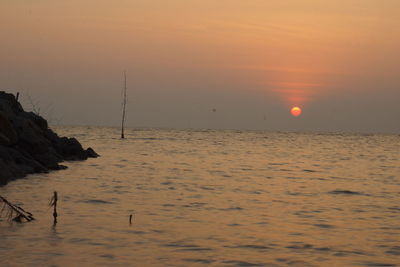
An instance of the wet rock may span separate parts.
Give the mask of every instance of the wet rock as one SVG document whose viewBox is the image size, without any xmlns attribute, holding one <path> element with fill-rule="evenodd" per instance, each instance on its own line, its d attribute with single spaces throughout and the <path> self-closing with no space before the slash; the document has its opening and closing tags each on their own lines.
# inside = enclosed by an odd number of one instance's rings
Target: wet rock
<svg viewBox="0 0 400 267">
<path fill-rule="evenodd" d="M 0 134 L 0 145 L 11 145 L 11 143 L 9 139 L 1 133 Z"/>
<path fill-rule="evenodd" d="M 4 141 L 0 144 L 11 145 L 16 143 L 18 139 L 17 133 L 16 132 L 12 124 L 7 117 L 6 113 L 0 111 L 0 131 L 1 137 L 0 139 L 3 139 Z"/>
<path fill-rule="evenodd" d="M 25 112 L 21 114 L 21 116 L 31 121 L 43 131 L 44 131 L 48 128 L 48 124 L 46 120 L 38 115 L 32 112 Z"/>
<path fill-rule="evenodd" d="M 93 157 L 94 158 L 100 156 L 90 147 L 86 149 L 87 156 L 89 157 Z"/>
<path fill-rule="evenodd" d="M 0 185 L 4 185 L 9 181 L 18 178 L 23 177 L 28 174 L 52 171 L 67 168 L 59 163 L 65 160 L 83 160 L 100 156 L 91 148 L 84 150 L 79 141 L 74 138 L 60 137 L 49 128 L 46 120 L 33 112 L 25 112 L 19 102 L 15 99 L 14 95 L 0 91 Z"/>
</svg>

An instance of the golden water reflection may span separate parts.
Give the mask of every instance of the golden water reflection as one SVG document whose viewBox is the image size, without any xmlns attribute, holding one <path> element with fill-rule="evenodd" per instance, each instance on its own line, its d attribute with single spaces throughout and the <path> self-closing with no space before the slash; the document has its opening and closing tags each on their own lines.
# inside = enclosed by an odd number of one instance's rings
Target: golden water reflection
<svg viewBox="0 0 400 267">
<path fill-rule="evenodd" d="M 396 266 L 400 258 L 399 229 L 400 208 L 397 202 L 399 195 L 399 136 L 376 136 L 222 131 L 141 130 L 127 132 L 127 140 L 118 140 L 118 130 L 110 128 L 78 128 L 58 128 L 62 134 L 75 136 L 85 144 L 95 148 L 102 157 L 82 162 L 67 163 L 68 170 L 32 176 L 15 181 L 0 189 L 0 194 L 31 211 L 38 220 L 34 222 L 20 225 L 0 221 L 1 259 L 4 266 L 22 265 L 91 266 L 205 266 Z M 58 224 L 53 228 L 51 211 L 47 205 L 54 189 L 59 193 Z M 133 224 L 129 224 L 129 214 L 133 214 Z"/>
</svg>

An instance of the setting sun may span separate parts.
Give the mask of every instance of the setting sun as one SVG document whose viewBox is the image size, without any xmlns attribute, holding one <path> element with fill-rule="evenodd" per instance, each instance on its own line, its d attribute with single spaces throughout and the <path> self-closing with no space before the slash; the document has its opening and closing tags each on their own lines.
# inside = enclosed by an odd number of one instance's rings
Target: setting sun
<svg viewBox="0 0 400 267">
<path fill-rule="evenodd" d="M 295 117 L 296 117 L 300 116 L 302 112 L 301 108 L 296 106 L 295 108 L 294 106 L 291 110 L 291 114 Z"/>
</svg>

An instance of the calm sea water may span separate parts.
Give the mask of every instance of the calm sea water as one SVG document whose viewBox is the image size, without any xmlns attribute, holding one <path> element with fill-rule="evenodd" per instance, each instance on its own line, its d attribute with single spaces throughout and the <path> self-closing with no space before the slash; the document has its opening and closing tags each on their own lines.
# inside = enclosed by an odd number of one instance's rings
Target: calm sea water
<svg viewBox="0 0 400 267">
<path fill-rule="evenodd" d="M 126 140 L 119 140 L 117 128 L 57 128 L 60 135 L 75 136 L 86 146 L 92 146 L 102 157 L 81 162 L 67 162 L 68 170 L 28 176 L 0 188 L 0 194 L 34 214 L 37 221 L 21 224 L 0 220 L 0 266 L 277 266 L 400 266 L 400 135 L 359 135 L 280 133 L 228 131 L 151 130 L 137 130 L 128 132 Z M 47 205 L 54 190 L 58 191 L 60 199 L 58 205 L 59 223 L 53 228 L 52 212 Z M 133 214 L 133 223 L 129 224 L 129 214 Z"/>
</svg>

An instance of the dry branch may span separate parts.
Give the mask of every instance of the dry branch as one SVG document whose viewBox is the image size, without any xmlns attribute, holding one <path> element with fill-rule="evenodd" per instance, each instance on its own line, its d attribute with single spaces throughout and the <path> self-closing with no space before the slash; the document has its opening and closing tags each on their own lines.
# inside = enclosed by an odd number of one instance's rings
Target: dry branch
<svg viewBox="0 0 400 267">
<path fill-rule="evenodd" d="M 29 212 L 26 211 L 22 208 L 9 202 L 8 200 L 1 196 L 0 195 L 0 200 L 3 204 L 3 206 L 0 212 L 0 217 L 4 215 L 3 214 L 5 211 L 5 216 L 8 220 L 12 220 L 17 222 L 21 222 L 24 220 L 28 222 L 34 220 L 33 215 Z"/>
<path fill-rule="evenodd" d="M 53 196 L 51 199 L 49 205 L 50 207 L 54 207 L 53 216 L 54 220 L 53 224 L 56 225 L 57 223 L 57 216 L 58 216 L 57 212 L 57 208 L 58 194 L 55 190 Z"/>
</svg>

